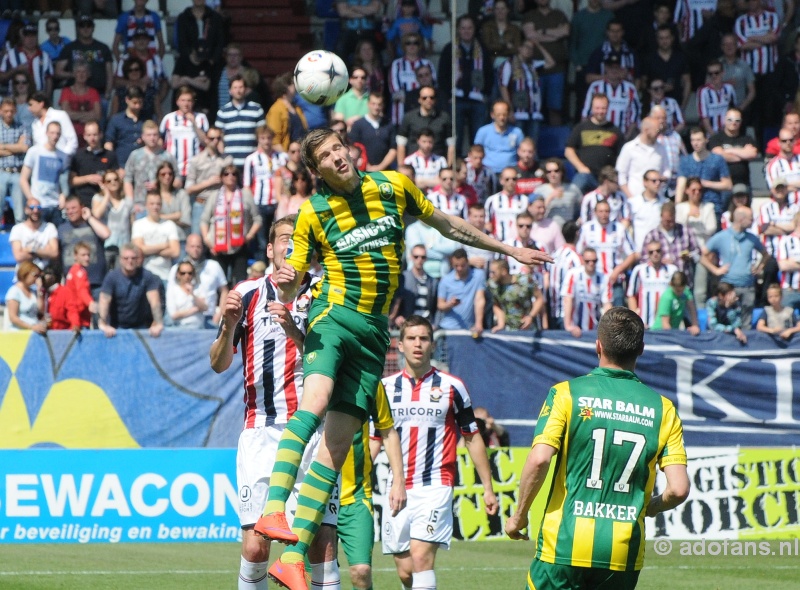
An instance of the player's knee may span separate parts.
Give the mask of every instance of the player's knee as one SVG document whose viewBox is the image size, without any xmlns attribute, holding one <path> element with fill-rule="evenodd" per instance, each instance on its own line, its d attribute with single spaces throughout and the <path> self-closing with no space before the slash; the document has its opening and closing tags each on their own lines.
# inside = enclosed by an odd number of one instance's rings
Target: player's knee
<svg viewBox="0 0 800 590">
<path fill-rule="evenodd" d="M 371 588 L 372 584 L 371 566 L 367 564 L 358 564 L 350 566 L 349 570 L 352 583 L 354 588 L 363 589 Z"/>
<path fill-rule="evenodd" d="M 243 531 L 243 535 L 242 556 L 249 562 L 258 563 L 269 560 L 270 548 L 270 543 L 251 529 Z"/>
<path fill-rule="evenodd" d="M 309 558 L 313 563 L 320 563 L 335 560 L 337 553 L 337 541 L 336 530 L 333 526 L 322 525 L 314 538 L 308 552 Z"/>
</svg>

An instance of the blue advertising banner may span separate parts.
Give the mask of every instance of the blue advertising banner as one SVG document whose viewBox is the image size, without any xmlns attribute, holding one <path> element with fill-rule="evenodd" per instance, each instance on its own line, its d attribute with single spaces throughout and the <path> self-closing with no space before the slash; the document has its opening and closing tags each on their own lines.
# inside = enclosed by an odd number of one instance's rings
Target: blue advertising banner
<svg viewBox="0 0 800 590">
<path fill-rule="evenodd" d="M 150 449 L 128 450 L 76 451 L 37 449 L 18 451 L 0 451 L 0 503 L 0 543 L 43 543 L 202 542 L 236 541 L 241 539 L 238 517 L 238 498 L 235 481 L 235 449 L 157 450 Z"/>
<path fill-rule="evenodd" d="M 781 446 L 800 445 L 800 338 L 788 342 L 756 332 L 748 332 L 748 345 L 742 345 L 730 335 L 705 332 L 694 338 L 680 332 L 646 333 L 644 354 L 637 364 L 637 374 L 642 381 L 674 402 L 683 421 L 686 444 L 696 446 Z M 487 334 L 476 340 L 465 332 L 447 335 L 446 348 L 449 371 L 466 381 L 474 405 L 486 406 L 495 418 L 509 428 L 512 445 L 530 445 L 537 415 L 552 384 L 587 373 L 596 365 L 595 334 L 587 333 L 577 340 L 565 332 Z"/>
</svg>

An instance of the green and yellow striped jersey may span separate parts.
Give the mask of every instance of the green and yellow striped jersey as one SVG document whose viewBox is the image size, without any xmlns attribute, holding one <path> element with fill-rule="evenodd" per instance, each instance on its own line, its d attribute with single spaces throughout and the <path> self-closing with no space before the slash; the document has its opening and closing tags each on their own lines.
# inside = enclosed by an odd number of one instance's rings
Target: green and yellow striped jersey
<svg viewBox="0 0 800 590">
<path fill-rule="evenodd" d="M 552 487 L 537 543 L 536 558 L 545 562 L 582 567 L 591 567 L 622 571 L 640 570 L 643 565 L 645 542 L 645 510 L 653 491 L 657 464 L 662 467 L 675 464 L 687 464 L 681 422 L 672 403 L 645 385 L 630 371 L 596 368 L 588 375 L 555 385 L 550 391 L 538 418 L 533 445 L 543 443 L 558 449 Z"/>
<path fill-rule="evenodd" d="M 361 430 L 355 434 L 353 442 L 341 472 L 340 497 L 340 505 L 352 504 L 358 500 L 372 497 L 371 476 L 373 465 L 369 447 L 370 421 L 366 421 L 362 426 Z M 371 413 L 372 423 L 376 430 L 382 430 L 393 428 L 394 424 L 389 403 L 383 383 L 379 383 Z"/>
<path fill-rule="evenodd" d="M 315 250 L 324 271 L 324 278 L 315 286 L 314 296 L 327 304 L 338 304 L 362 313 L 380 315 L 387 314 L 399 280 L 404 249 L 403 238 L 404 231 L 403 212 L 424 220 L 433 214 L 434 206 L 408 178 L 396 172 L 380 172 L 360 173 L 361 184 L 354 194 L 347 196 L 332 194 L 326 186 L 301 206 L 293 233 L 291 251 L 286 260 L 300 273 L 307 272 Z"/>
</svg>

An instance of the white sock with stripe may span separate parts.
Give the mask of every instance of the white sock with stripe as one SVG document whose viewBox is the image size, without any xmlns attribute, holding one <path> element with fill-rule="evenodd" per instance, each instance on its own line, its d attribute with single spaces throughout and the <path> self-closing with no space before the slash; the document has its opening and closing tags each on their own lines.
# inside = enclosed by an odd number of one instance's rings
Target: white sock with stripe
<svg viewBox="0 0 800 590">
<path fill-rule="evenodd" d="M 243 556 L 241 560 L 238 585 L 238 590 L 267 590 L 268 586 L 267 570 L 269 562 L 254 563 L 247 561 Z"/>
<path fill-rule="evenodd" d="M 314 564 L 311 564 L 312 570 L 312 580 L 311 587 L 315 589 L 336 590 L 341 590 L 341 582 L 338 561 L 332 561 Z"/>
</svg>

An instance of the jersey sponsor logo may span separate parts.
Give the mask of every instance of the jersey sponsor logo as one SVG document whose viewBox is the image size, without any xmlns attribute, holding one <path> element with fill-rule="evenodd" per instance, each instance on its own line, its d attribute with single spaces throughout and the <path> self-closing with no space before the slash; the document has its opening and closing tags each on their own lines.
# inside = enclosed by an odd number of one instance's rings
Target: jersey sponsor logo
<svg viewBox="0 0 800 590">
<path fill-rule="evenodd" d="M 430 391 L 430 401 L 433 402 L 438 402 L 440 401 L 443 394 L 441 388 L 437 387 L 433 387 Z"/>
<path fill-rule="evenodd" d="M 551 407 L 545 403 L 542 408 L 540 412 L 539 417 L 544 417 L 549 416 L 551 409 Z"/>
<path fill-rule="evenodd" d="M 614 520 L 629 521 L 635 521 L 637 518 L 637 508 L 633 506 L 609 504 L 598 502 L 584 502 L 575 500 L 574 504 L 574 508 L 573 512 L 574 516 L 579 516 L 593 518 L 605 518 Z"/>
<path fill-rule="evenodd" d="M 582 396 L 578 398 L 578 407 L 582 408 L 580 416 L 585 416 L 585 410 L 589 410 L 589 416 L 606 417 L 606 412 L 613 411 L 616 413 L 630 414 L 641 417 L 655 419 L 655 409 L 647 406 L 642 406 L 620 400 L 615 401 L 610 399 Z M 604 410 L 605 412 L 593 412 L 594 409 L 600 410 Z"/>
<path fill-rule="evenodd" d="M 333 217 L 333 213 L 329 210 L 326 210 L 319 213 L 318 214 L 319 219 L 321 223 L 325 223 Z"/>
<path fill-rule="evenodd" d="M 306 355 L 306 362 L 310 364 L 314 362 L 317 357 L 316 351 L 312 351 Z"/>
<path fill-rule="evenodd" d="M 580 413 L 580 417 L 582 417 L 583 421 L 587 421 L 585 420 L 590 419 L 593 417 L 593 413 L 592 409 L 588 407 L 585 407 L 581 409 Z"/>
<path fill-rule="evenodd" d="M 297 312 L 305 312 L 309 306 L 310 302 L 310 296 L 306 294 L 300 297 L 297 301 Z"/>
<path fill-rule="evenodd" d="M 379 249 L 385 246 L 389 245 L 390 238 L 389 233 L 394 229 L 398 227 L 396 219 L 392 216 L 387 215 L 376 219 L 369 223 L 361 227 L 356 227 L 341 238 L 335 242 L 335 249 L 340 252 L 356 248 L 361 252 Z"/>
<path fill-rule="evenodd" d="M 241 502 L 249 502 L 252 496 L 252 492 L 249 486 L 246 485 L 240 488 L 239 495 Z"/>
<path fill-rule="evenodd" d="M 389 183 L 381 183 L 378 188 L 381 198 L 388 200 L 393 196 L 394 192 L 393 186 Z"/>
</svg>

